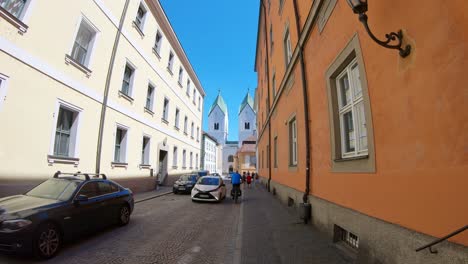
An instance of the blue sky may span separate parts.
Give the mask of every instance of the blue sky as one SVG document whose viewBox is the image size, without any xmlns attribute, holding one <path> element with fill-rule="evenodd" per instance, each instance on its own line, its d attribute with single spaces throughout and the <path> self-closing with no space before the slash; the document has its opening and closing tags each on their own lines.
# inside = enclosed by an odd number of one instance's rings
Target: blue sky
<svg viewBox="0 0 468 264">
<path fill-rule="evenodd" d="M 204 117 L 203 130 L 207 130 L 208 111 L 217 95 L 219 89 L 228 106 L 229 116 L 229 140 L 237 140 L 238 134 L 238 123 L 237 116 L 240 104 L 247 92 L 248 87 L 253 98 L 257 82 L 254 66 L 259 6 L 259 0 L 239 0 L 235 1 L 215 0 L 160 0 L 163 7 L 182 45 L 206 92 L 204 107 Z"/>
</svg>

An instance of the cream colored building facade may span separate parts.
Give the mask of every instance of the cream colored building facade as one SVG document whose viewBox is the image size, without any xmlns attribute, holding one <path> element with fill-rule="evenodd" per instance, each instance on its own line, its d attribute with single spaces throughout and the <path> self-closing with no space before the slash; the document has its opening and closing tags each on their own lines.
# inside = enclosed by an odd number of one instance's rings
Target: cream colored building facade
<svg viewBox="0 0 468 264">
<path fill-rule="evenodd" d="M 202 112 L 205 93 L 159 2 L 155 0 L 88 0 L 72 1 L 32 0 L 11 0 L 2 2 L 0 13 L 0 114 L 1 133 L 0 140 L 0 177 L 1 181 L 26 180 L 38 180 L 50 177 L 58 170 L 66 172 L 100 172 L 138 191 L 153 188 L 157 174 L 162 181 L 166 175 L 179 174 L 196 169 L 200 166 Z"/>
</svg>

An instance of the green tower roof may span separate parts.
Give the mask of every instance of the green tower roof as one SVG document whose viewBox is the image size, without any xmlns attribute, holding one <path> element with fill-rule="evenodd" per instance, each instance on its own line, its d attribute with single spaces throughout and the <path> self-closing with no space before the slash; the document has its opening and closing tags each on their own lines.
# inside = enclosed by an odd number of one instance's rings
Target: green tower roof
<svg viewBox="0 0 468 264">
<path fill-rule="evenodd" d="M 247 94 L 244 98 L 240 106 L 239 111 L 239 115 L 245 107 L 245 106 L 249 105 L 255 113 L 254 106 L 254 101 L 252 97 L 251 97 L 249 92 L 247 92 Z"/>
<path fill-rule="evenodd" d="M 209 114 L 214 110 L 216 106 L 220 106 L 219 107 L 223 113 L 227 116 L 228 111 L 227 110 L 227 106 L 220 93 L 218 93 L 218 95 L 212 105 L 210 109 Z"/>
</svg>

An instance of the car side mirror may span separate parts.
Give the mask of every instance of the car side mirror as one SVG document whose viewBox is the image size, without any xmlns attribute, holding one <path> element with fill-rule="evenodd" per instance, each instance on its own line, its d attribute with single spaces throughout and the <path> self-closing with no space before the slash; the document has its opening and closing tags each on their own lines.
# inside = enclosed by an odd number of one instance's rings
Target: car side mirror
<svg viewBox="0 0 468 264">
<path fill-rule="evenodd" d="M 87 202 L 88 201 L 88 197 L 85 195 L 79 195 L 75 198 L 74 203 L 76 205 L 78 205 L 83 202 Z"/>
</svg>

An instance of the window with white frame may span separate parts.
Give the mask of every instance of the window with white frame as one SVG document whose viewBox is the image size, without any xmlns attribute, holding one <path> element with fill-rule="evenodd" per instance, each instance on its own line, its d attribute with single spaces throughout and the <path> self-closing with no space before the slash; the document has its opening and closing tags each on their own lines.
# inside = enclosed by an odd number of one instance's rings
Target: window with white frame
<svg viewBox="0 0 468 264">
<path fill-rule="evenodd" d="M 294 117 L 289 123 L 289 163 L 292 167 L 293 166 L 297 165 L 297 125 L 296 120 Z"/>
<path fill-rule="evenodd" d="M 289 28 L 288 28 L 285 33 L 284 38 L 284 49 L 285 61 L 286 67 L 288 66 L 291 60 L 292 56 L 292 50 L 290 38 Z"/>
<path fill-rule="evenodd" d="M 162 39 L 163 39 L 162 35 L 159 30 L 157 30 L 156 35 L 155 44 L 154 49 L 159 56 L 160 54 L 160 52 L 162 44 Z"/>
<path fill-rule="evenodd" d="M 74 44 L 70 55 L 73 60 L 83 66 L 89 67 L 89 63 L 97 32 L 97 31 L 84 17 L 81 21 L 77 34 L 75 38 Z"/>
<path fill-rule="evenodd" d="M 175 127 L 178 128 L 179 128 L 179 126 L 180 112 L 179 108 L 176 108 L 175 115 Z"/>
<path fill-rule="evenodd" d="M 186 151 L 184 148 L 182 156 L 182 166 L 185 170 L 186 166 Z"/>
<path fill-rule="evenodd" d="M 169 99 L 167 98 L 164 99 L 163 110 L 162 119 L 167 121 L 168 120 L 169 104 Z"/>
<path fill-rule="evenodd" d="M 191 86 L 191 82 L 189 78 L 187 78 L 187 93 L 188 95 L 188 90 L 189 92 Z"/>
<path fill-rule="evenodd" d="M 170 51 L 169 56 L 167 68 L 170 72 L 171 73 L 172 73 L 174 60 L 174 55 L 172 51 Z"/>
<path fill-rule="evenodd" d="M 79 112 L 66 106 L 61 104 L 59 110 L 55 132 L 54 145 L 53 155 L 61 157 L 69 157 L 71 158 L 75 156 L 76 150 L 78 128 Z"/>
<path fill-rule="evenodd" d="M 173 152 L 173 161 L 172 159 L 173 163 L 172 161 L 173 168 L 177 168 L 178 160 L 178 148 L 175 146 L 174 145 Z"/>
<path fill-rule="evenodd" d="M 201 98 L 199 95 L 198 100 L 198 111 L 202 110 L 201 109 Z"/>
<path fill-rule="evenodd" d="M 179 85 L 181 85 L 182 87 L 183 75 L 184 71 L 182 67 L 180 67 L 179 70 L 178 81 Z"/>
<path fill-rule="evenodd" d="M 364 108 L 363 97 L 359 70 L 357 61 L 355 58 L 338 76 L 336 80 L 336 85 L 337 89 L 341 139 L 342 153 L 342 158 L 367 155 L 368 151 L 366 119 Z"/>
<path fill-rule="evenodd" d="M 195 168 L 198 169 L 198 154 L 197 152 L 195 159 Z"/>
<path fill-rule="evenodd" d="M 146 10 L 142 3 L 140 3 L 135 20 L 135 23 L 141 31 L 143 31 L 144 21 L 145 23 L 146 15 L 147 11 Z"/>
<path fill-rule="evenodd" d="M 149 165 L 149 161 L 150 145 L 150 137 L 144 136 L 143 137 L 142 148 L 142 152 L 141 165 Z"/>
<path fill-rule="evenodd" d="M 122 86 L 121 91 L 124 94 L 130 97 L 131 97 L 132 91 L 133 82 L 135 70 L 131 65 L 127 63 L 125 67 Z"/>
<path fill-rule="evenodd" d="M 127 140 L 127 129 L 118 126 L 116 130 L 115 146 L 114 151 L 114 162 L 119 163 L 125 163 L 126 161 Z"/>
<path fill-rule="evenodd" d="M 194 168 L 193 167 L 193 152 L 190 152 L 190 169 Z"/>
<path fill-rule="evenodd" d="M 191 125 L 191 137 L 193 140 L 194 136 L 194 122 L 192 122 Z"/>
<path fill-rule="evenodd" d="M 196 140 L 199 141 L 199 133 L 200 129 L 201 128 L 197 127 L 196 136 Z"/>
<path fill-rule="evenodd" d="M 193 92 L 193 100 L 192 101 L 195 106 L 196 100 L 196 90 L 194 87 Z"/>
<path fill-rule="evenodd" d="M 23 15 L 27 5 L 30 0 L 0 0 L 0 6 L 7 11 L 12 15 L 19 19 L 21 19 Z"/>
<path fill-rule="evenodd" d="M 188 82 L 187 81 L 186 94 L 188 98 L 190 95 L 190 84 L 192 83 Z"/>
<path fill-rule="evenodd" d="M 187 134 L 188 124 L 188 118 L 189 117 L 185 116 L 184 121 L 184 133 Z"/>
<path fill-rule="evenodd" d="M 150 84 L 149 83 L 147 91 L 146 104 L 145 108 L 151 111 L 153 110 L 154 94 L 155 87 Z"/>
</svg>

